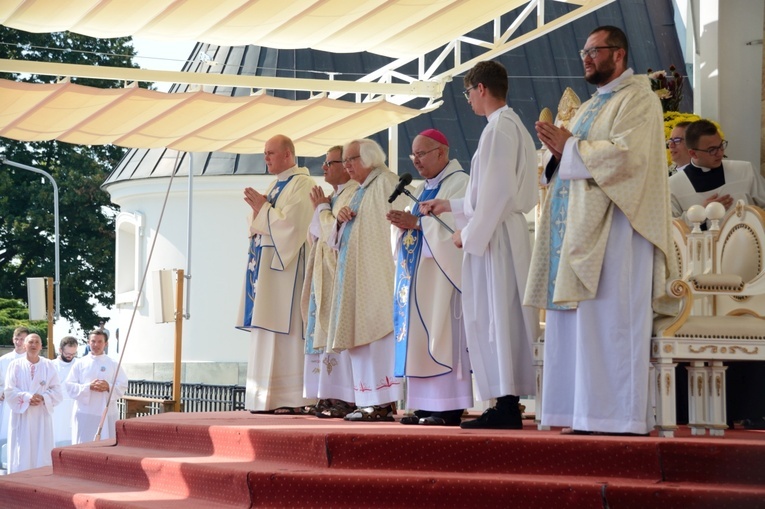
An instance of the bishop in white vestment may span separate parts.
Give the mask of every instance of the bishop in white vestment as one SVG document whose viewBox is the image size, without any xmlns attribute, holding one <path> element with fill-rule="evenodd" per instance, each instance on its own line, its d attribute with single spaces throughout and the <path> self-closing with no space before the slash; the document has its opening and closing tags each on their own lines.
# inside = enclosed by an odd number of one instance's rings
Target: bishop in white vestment
<svg viewBox="0 0 765 509">
<path fill-rule="evenodd" d="M 396 247 L 396 284 L 394 292 L 394 331 L 396 339 L 396 376 L 407 376 L 407 408 L 415 409 L 414 415 L 402 418 L 401 424 L 459 425 L 463 410 L 472 406 L 472 386 L 463 319 L 461 291 L 462 253 L 453 243 L 451 236 L 455 227 L 452 213 L 443 213 L 439 218 L 447 227 L 434 218 L 422 215 L 416 202 L 410 212 L 393 210 L 387 216 L 398 232 Z M 449 160 L 448 140 L 439 130 L 427 129 L 413 139 L 411 158 L 420 175 L 425 179 L 412 194 L 420 200 L 463 198 L 469 177 L 457 160 Z"/>
</svg>

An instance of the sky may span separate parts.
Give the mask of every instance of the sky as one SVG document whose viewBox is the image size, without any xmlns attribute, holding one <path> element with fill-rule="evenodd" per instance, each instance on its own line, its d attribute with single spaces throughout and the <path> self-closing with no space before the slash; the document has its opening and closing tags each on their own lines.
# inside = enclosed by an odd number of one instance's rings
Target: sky
<svg viewBox="0 0 765 509">
<path fill-rule="evenodd" d="M 142 68 L 157 70 L 180 71 L 184 63 L 189 56 L 194 47 L 195 42 L 191 41 L 185 41 L 171 42 L 140 38 L 133 38 L 133 45 L 138 55 L 133 60 Z M 155 85 L 157 89 L 164 92 L 168 91 L 172 83 L 165 83 L 157 82 Z"/>
</svg>

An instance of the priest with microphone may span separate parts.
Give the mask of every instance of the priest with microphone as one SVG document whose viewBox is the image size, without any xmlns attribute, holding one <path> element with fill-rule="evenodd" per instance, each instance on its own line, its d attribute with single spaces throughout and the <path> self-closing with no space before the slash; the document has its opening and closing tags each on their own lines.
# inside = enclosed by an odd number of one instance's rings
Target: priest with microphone
<svg viewBox="0 0 765 509">
<path fill-rule="evenodd" d="M 462 252 L 452 241 L 454 218 L 449 211 L 438 218 L 422 215 L 418 204 L 414 204 L 412 212 L 393 210 L 386 215 L 398 233 L 396 245 L 396 283 L 394 295 L 394 332 L 396 340 L 395 376 L 407 376 L 407 408 L 417 409 L 414 414 L 401 419 L 402 424 L 459 426 L 464 409 L 472 406 L 472 385 L 463 320 L 461 292 Z M 460 199 L 464 197 L 469 177 L 456 159 L 449 161 L 449 144 L 442 132 L 428 128 L 413 139 L 411 159 L 415 167 L 424 179 L 413 195 L 417 201 L 435 199 Z"/>
<path fill-rule="evenodd" d="M 405 196 L 394 197 L 393 203 L 387 202 L 396 189 L 399 178 L 385 166 L 385 153 L 377 143 L 366 138 L 349 142 L 343 149 L 343 162 L 347 172 L 359 185 L 349 205 L 339 209 L 328 244 L 338 250 L 338 257 L 327 338 L 327 351 L 348 351 L 352 368 L 354 393 L 357 410 L 345 416 L 346 421 L 394 421 L 395 403 L 403 397 L 403 379 L 394 376 L 394 341 L 392 316 L 395 266 L 391 258 L 391 233 L 386 214 L 393 209 L 402 209 L 410 200 Z"/>
</svg>

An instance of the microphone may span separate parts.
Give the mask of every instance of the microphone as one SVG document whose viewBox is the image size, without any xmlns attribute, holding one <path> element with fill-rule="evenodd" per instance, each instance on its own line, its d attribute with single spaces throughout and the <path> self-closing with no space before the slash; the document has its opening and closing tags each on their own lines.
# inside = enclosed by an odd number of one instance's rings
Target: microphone
<svg viewBox="0 0 765 509">
<path fill-rule="evenodd" d="M 401 194 L 405 192 L 405 187 L 412 182 L 412 174 L 406 173 L 401 175 L 398 184 L 388 199 L 388 203 L 391 203 L 397 199 Z"/>
</svg>

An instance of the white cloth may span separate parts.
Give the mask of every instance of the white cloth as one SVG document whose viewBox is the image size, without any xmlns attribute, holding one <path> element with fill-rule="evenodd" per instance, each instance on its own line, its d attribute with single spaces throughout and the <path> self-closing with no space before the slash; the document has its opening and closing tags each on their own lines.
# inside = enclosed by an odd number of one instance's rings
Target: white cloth
<svg viewBox="0 0 765 509">
<path fill-rule="evenodd" d="M 318 398 L 323 399 L 338 399 L 353 404 L 355 400 L 353 374 L 350 354 L 348 350 L 344 350 L 338 353 L 328 352 L 323 352 L 319 358 L 322 368 L 319 377 Z"/>
<path fill-rule="evenodd" d="M 25 356 L 13 361 L 9 367 L 4 388 L 5 395 L 11 414 L 8 441 L 8 474 L 52 464 L 51 452 L 54 444 L 53 422 L 52 417 L 55 407 L 63 397 L 62 387 L 55 368 L 50 360 L 40 357 L 37 363 L 32 364 Z M 31 406 L 29 401 L 35 393 L 44 397 L 44 404 Z"/>
<path fill-rule="evenodd" d="M 353 388 L 353 377 L 350 356 L 347 349 L 339 353 L 332 353 L 322 352 L 318 354 L 306 354 L 304 373 L 304 394 L 305 398 L 326 399 L 338 399 L 352 404 L 355 398 Z"/>
<path fill-rule="evenodd" d="M 407 377 L 406 394 L 407 408 L 437 412 L 469 408 L 473 405 L 472 380 L 470 370 L 470 362 L 465 340 L 463 325 L 460 318 L 452 315 L 452 331 L 459 331 L 451 342 L 454 367 L 450 372 L 438 376 L 426 377 Z M 461 308 L 461 295 L 455 292 L 450 308 L 455 311 Z"/>
<path fill-rule="evenodd" d="M 631 228 L 624 214 L 616 208 L 610 230 L 599 290 L 595 299 L 580 302 L 577 310 L 547 310 L 546 321 L 542 424 L 548 426 L 563 426 L 575 429 L 627 433 L 647 433 L 654 427 L 649 405 L 649 384 L 650 342 L 652 321 L 650 277 L 639 277 L 651 273 L 653 246 Z"/>
<path fill-rule="evenodd" d="M 17 353 L 14 350 L 0 357 L 0 387 L 4 387 L 8 368 L 12 361 L 25 356 L 25 352 Z M 7 443 L 8 433 L 8 429 L 10 418 L 10 411 L 5 400 L 0 405 L 0 444 Z"/>
<path fill-rule="evenodd" d="M 404 378 L 393 377 L 394 366 L 393 362 L 395 345 L 393 331 L 382 338 L 368 344 L 355 347 L 347 350 L 351 361 L 353 375 L 355 402 L 358 407 L 387 404 L 401 400 L 404 396 Z"/>
<path fill-rule="evenodd" d="M 704 192 L 696 192 L 687 175 L 685 170 L 688 166 L 669 177 L 669 182 L 672 198 L 672 215 L 676 218 L 681 217 L 687 221 L 685 214 L 692 205 L 702 205 L 707 198 L 715 194 L 722 195 L 729 194 L 733 200 L 734 205 L 739 199 L 743 199 L 747 204 L 754 204 L 765 209 L 765 178 L 755 172 L 750 161 L 724 160 L 722 164 L 724 175 L 725 184 L 715 189 Z"/>
<path fill-rule="evenodd" d="M 509 395 L 527 395 L 535 392 L 531 345 L 539 333 L 538 311 L 522 306 L 531 255 L 531 246 L 525 213 L 533 209 L 537 201 L 537 158 L 534 142 L 517 115 L 506 106 L 492 113 L 481 135 L 477 150 L 472 159 L 467 194 L 463 200 L 450 200 L 457 225 L 461 230 L 464 255 L 462 273 L 463 307 L 468 350 L 476 382 L 477 399 L 484 400 Z"/>
<path fill-rule="evenodd" d="M 67 394 L 75 400 L 72 436 L 72 443 L 76 444 L 94 441 L 102 415 L 109 398 L 109 391 L 101 392 L 91 391 L 90 384 L 95 380 L 105 380 L 111 387 L 114 380 L 114 387 L 112 397 L 100 437 L 103 440 L 114 437 L 116 433 L 116 423 L 119 417 L 117 405 L 117 400 L 121 398 L 127 389 L 128 383 L 127 376 L 122 368 L 117 373 L 117 362 L 105 354 L 95 356 L 91 353 L 77 361 L 70 371 L 69 375 L 64 384 Z M 115 381 L 115 372 L 117 376 Z"/>
<path fill-rule="evenodd" d="M 53 416 L 53 423 L 55 439 L 55 444 L 58 446 L 68 445 L 72 443 L 72 434 L 74 407 L 74 401 L 65 390 L 63 399 L 55 409 Z M 73 358 L 71 362 L 64 362 L 60 356 L 52 361 L 57 371 L 59 379 L 63 384 L 67 379 L 72 368 L 79 359 Z"/>
</svg>

